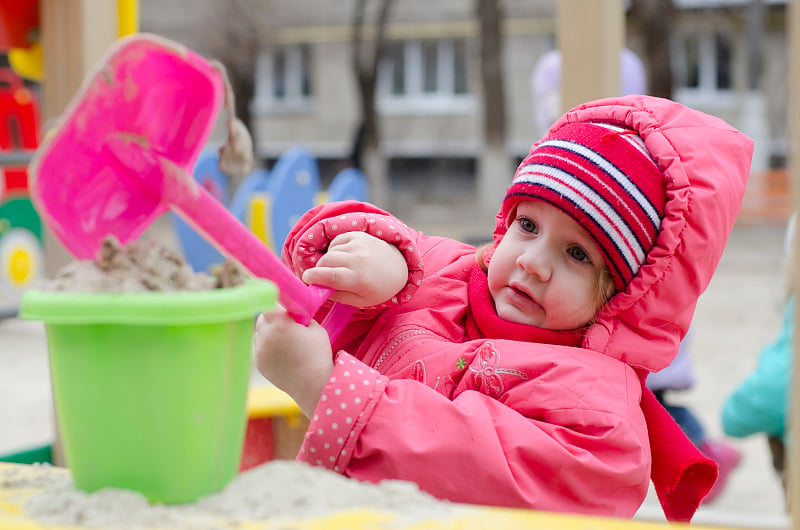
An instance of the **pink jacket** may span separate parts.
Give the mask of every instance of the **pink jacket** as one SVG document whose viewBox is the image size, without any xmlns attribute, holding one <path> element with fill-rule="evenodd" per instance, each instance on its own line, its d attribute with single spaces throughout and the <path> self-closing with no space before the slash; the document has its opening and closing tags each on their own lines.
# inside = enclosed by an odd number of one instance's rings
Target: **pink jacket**
<svg viewBox="0 0 800 530">
<path fill-rule="evenodd" d="M 396 244 L 405 254 L 410 269 L 408 286 L 385 306 L 358 310 L 334 346 L 335 368 L 316 409 L 297 459 L 363 480 L 403 479 L 413 481 L 436 497 L 467 503 L 627 517 L 632 517 L 645 498 L 652 470 L 648 430 L 641 406 L 643 377 L 670 364 L 689 325 L 698 297 L 709 284 L 737 215 L 749 170 L 753 142 L 722 121 L 661 99 L 637 95 L 591 102 L 570 111 L 552 127 L 576 121 L 613 121 L 638 131 L 666 177 L 668 199 L 660 235 L 635 279 L 603 308 L 578 347 L 483 338 L 470 341 L 464 328 L 469 310 L 468 279 L 476 257 L 473 246 L 413 231 L 389 214 L 367 204 L 352 202 L 325 204 L 305 214 L 287 238 L 283 259 L 299 272 L 310 266 L 340 231 L 363 230 Z M 495 240 L 503 236 L 505 228 L 498 222 Z"/>
</svg>

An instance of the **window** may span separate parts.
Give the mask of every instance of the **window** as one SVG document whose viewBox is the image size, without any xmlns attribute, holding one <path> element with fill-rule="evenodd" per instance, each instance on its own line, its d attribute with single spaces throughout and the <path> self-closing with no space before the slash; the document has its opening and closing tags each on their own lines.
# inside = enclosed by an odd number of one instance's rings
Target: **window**
<svg viewBox="0 0 800 530">
<path fill-rule="evenodd" d="M 445 40 L 421 40 L 395 41 L 388 43 L 378 74 L 379 105 L 382 112 L 406 112 L 410 111 L 431 112 L 451 112 L 470 111 L 474 103 L 468 94 L 467 83 L 467 64 L 466 42 L 462 39 L 449 39 Z"/>
<path fill-rule="evenodd" d="M 388 92 L 393 95 L 403 95 L 405 92 L 405 87 L 406 83 L 405 78 L 405 61 L 404 48 L 401 44 L 393 44 L 387 46 L 387 51 L 382 64 L 379 68 L 383 75 L 382 77 L 388 79 L 383 79 L 389 88 Z"/>
<path fill-rule="evenodd" d="M 270 110 L 304 110 L 309 107 L 312 89 L 310 72 L 311 68 L 310 59 L 310 50 L 308 45 L 292 45 L 273 49 L 261 53 L 257 59 L 256 70 L 256 86 L 255 105 Z"/>
<path fill-rule="evenodd" d="M 717 89 L 728 90 L 732 89 L 732 46 L 727 37 L 721 34 L 715 34 L 715 41 L 716 63 L 716 85 Z"/>
<path fill-rule="evenodd" d="M 699 39 L 695 36 L 691 36 L 687 38 L 684 46 L 685 50 L 685 69 L 683 83 L 686 87 L 698 89 L 700 85 L 700 58 Z"/>
<path fill-rule="evenodd" d="M 731 37 L 719 31 L 710 33 L 698 33 L 686 34 L 680 39 L 677 47 L 675 75 L 678 90 L 711 93 L 733 90 L 733 59 L 734 49 Z"/>
</svg>

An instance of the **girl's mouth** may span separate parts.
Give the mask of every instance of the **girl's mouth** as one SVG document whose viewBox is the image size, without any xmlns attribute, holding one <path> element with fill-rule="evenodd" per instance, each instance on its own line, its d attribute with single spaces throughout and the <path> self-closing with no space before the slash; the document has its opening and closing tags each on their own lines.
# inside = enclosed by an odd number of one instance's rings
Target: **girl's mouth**
<svg viewBox="0 0 800 530">
<path fill-rule="evenodd" d="M 506 292 L 509 302 L 513 305 L 517 307 L 522 311 L 526 313 L 536 313 L 543 312 L 543 307 L 537 302 L 526 292 L 512 285 L 511 285 L 506 288 Z"/>
</svg>

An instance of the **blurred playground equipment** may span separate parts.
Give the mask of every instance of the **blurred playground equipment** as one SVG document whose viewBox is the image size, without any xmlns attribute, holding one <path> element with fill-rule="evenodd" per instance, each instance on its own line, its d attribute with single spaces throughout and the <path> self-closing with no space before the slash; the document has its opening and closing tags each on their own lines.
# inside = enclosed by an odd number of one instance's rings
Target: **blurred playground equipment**
<svg viewBox="0 0 800 530">
<path fill-rule="evenodd" d="M 0 50 L 7 52 L 9 61 L 13 70 L 26 79 L 39 81 L 42 76 L 42 51 L 38 36 L 40 14 L 38 0 L 1 0 L 0 5 Z"/>
<path fill-rule="evenodd" d="M 271 385 L 251 386 L 248 392 L 247 401 L 247 421 L 239 471 L 244 471 L 275 459 L 294 459 L 301 445 L 309 423 L 299 407 L 288 394 Z"/>
<path fill-rule="evenodd" d="M 232 214 L 275 253 L 279 254 L 289 231 L 302 214 L 318 203 L 345 200 L 355 200 L 366 201 L 368 197 L 366 176 L 357 168 L 345 168 L 337 173 L 326 190 L 321 190 L 318 164 L 310 151 L 298 145 L 286 151 L 276 162 L 271 171 L 258 167 L 242 181 L 234 193 L 230 194 L 228 177 L 221 172 L 218 166 L 218 154 L 210 149 L 202 153 L 194 167 L 193 175 L 198 184 L 221 203 L 227 205 Z M 226 259 L 213 246 L 178 215 L 171 214 L 173 226 L 187 262 L 197 271 L 205 271 Z"/>
<path fill-rule="evenodd" d="M 43 224 L 30 199 L 27 166 L 41 139 L 42 113 L 38 97 L 22 79 L 37 83 L 43 80 L 43 50 L 41 28 L 41 7 L 39 0 L 0 0 L 0 53 L 6 54 L 9 66 L 0 70 L 0 319 L 17 315 L 20 295 L 31 283 L 44 274 L 45 265 Z M 116 0 L 116 34 L 121 37 L 136 32 L 138 27 L 138 0 Z"/>
<path fill-rule="evenodd" d="M 40 139 L 40 114 L 38 101 L 33 91 L 26 87 L 22 79 L 10 69 L 4 67 L 0 72 L 0 318 L 16 315 L 19 299 L 24 289 L 43 274 L 43 236 L 42 221 L 33 206 L 29 194 L 27 164 Z"/>
<path fill-rule="evenodd" d="M 20 76 L 25 79 L 38 82 L 42 81 L 44 72 L 43 63 L 43 51 L 40 36 L 40 0 L 0 0 L 0 50 L 6 51 L 11 68 Z M 117 0 L 116 4 L 117 12 L 117 36 L 122 37 L 138 31 L 138 0 Z"/>
</svg>

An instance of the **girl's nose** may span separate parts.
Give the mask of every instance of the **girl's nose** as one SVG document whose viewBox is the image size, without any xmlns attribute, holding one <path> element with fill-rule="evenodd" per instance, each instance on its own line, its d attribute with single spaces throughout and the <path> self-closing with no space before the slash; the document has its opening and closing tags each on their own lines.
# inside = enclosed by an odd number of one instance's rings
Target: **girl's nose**
<svg viewBox="0 0 800 530">
<path fill-rule="evenodd" d="M 553 261 L 551 253 L 544 245 L 532 245 L 518 256 L 517 262 L 518 266 L 527 273 L 536 277 L 541 281 L 548 281 L 552 275 L 553 269 Z"/>
</svg>

